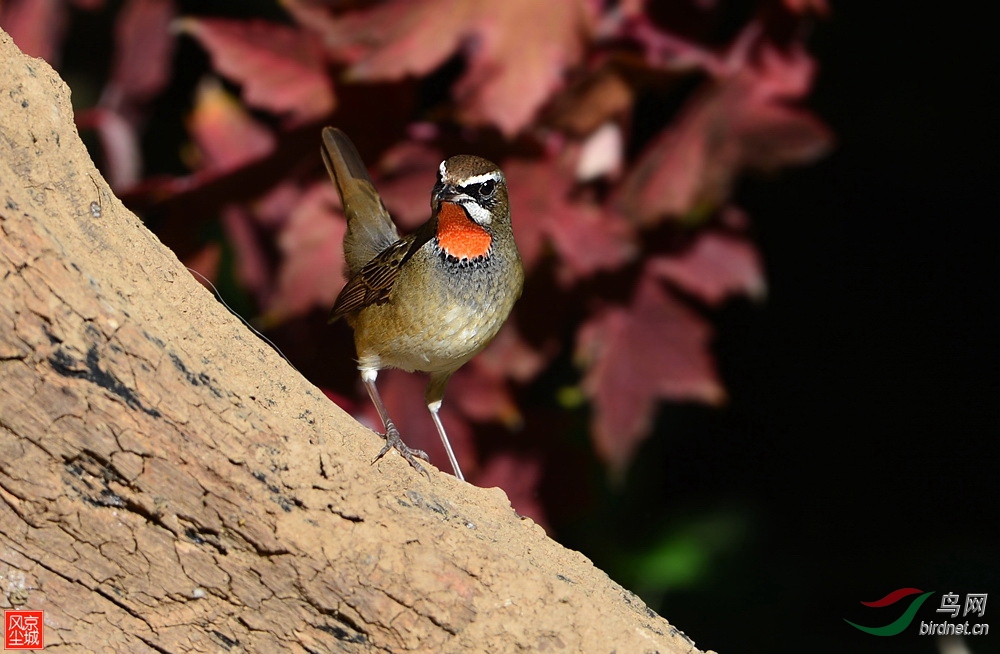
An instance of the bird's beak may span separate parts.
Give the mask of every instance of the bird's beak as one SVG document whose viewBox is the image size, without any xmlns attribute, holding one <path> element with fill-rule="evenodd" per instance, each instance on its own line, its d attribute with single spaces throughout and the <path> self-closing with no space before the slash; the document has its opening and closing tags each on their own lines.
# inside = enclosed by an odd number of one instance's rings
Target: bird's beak
<svg viewBox="0 0 1000 654">
<path fill-rule="evenodd" d="M 450 202 L 458 204 L 463 204 L 467 202 L 475 202 L 474 198 L 465 193 L 458 191 L 454 186 L 438 183 L 434 188 L 433 195 L 437 203 L 446 202 Z"/>
</svg>

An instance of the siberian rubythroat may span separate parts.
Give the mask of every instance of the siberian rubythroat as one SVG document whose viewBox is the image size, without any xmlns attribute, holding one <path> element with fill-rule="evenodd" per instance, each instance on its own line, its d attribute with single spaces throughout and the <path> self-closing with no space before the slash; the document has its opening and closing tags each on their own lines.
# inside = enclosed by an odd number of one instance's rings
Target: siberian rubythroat
<svg viewBox="0 0 1000 654">
<path fill-rule="evenodd" d="M 340 195 L 348 223 L 343 247 L 349 278 L 331 310 L 330 323 L 344 317 L 353 328 L 361 377 L 384 425 L 386 442 L 375 461 L 394 448 L 417 470 L 426 472 L 415 457 L 427 459 L 426 453 L 406 446 L 387 412 L 375 384 L 379 369 L 392 368 L 430 373 L 425 401 L 457 477 L 464 479 L 439 415 L 446 385 L 451 375 L 480 351 L 496 336 L 522 291 L 523 270 L 512 232 L 506 180 L 498 165 L 477 156 L 457 155 L 442 162 L 430 197 L 431 217 L 418 230 L 401 238 L 352 143 L 342 131 L 328 127 L 322 131 L 322 157 Z"/>
</svg>

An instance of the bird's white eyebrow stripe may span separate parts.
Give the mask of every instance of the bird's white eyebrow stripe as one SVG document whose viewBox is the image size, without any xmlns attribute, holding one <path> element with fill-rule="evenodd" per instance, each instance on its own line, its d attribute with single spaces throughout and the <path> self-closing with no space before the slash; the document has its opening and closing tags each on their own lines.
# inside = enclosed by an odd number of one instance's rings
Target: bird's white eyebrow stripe
<svg viewBox="0 0 1000 654">
<path fill-rule="evenodd" d="M 499 182 L 504 180 L 503 175 L 501 171 L 492 171 L 487 173 L 482 174 L 463 179 L 461 182 L 462 186 L 480 183 L 490 180 Z"/>
<path fill-rule="evenodd" d="M 443 179 L 445 174 L 446 168 L 446 160 L 443 160 L 439 165 L 439 178 Z"/>
</svg>

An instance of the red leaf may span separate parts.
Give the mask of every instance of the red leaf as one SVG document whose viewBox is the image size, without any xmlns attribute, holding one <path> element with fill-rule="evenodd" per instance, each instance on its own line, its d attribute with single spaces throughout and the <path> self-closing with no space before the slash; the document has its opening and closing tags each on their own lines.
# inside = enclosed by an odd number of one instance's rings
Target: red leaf
<svg viewBox="0 0 1000 654">
<path fill-rule="evenodd" d="M 201 159 L 197 167 L 203 170 L 223 172 L 235 169 L 242 165 L 266 155 L 274 148 L 275 140 L 270 131 L 253 119 L 239 103 L 221 87 L 217 80 L 207 79 L 200 83 L 196 93 L 195 107 L 188 121 L 188 129 L 200 151 Z"/>
<path fill-rule="evenodd" d="M 697 296 L 710 305 L 718 305 L 729 295 L 744 294 L 756 299 L 762 299 L 766 293 L 766 284 L 759 255 L 753 245 L 744 239 L 731 237 L 714 232 L 703 232 L 691 248 L 678 255 L 655 257 L 648 262 L 650 272 L 675 284 L 682 289 Z"/>
<path fill-rule="evenodd" d="M 667 292 L 647 269 L 640 281 L 630 306 L 608 310 L 584 324 L 578 334 L 577 357 L 587 369 L 582 388 L 594 405 L 593 436 L 597 452 L 617 474 L 622 472 L 651 428 L 657 399 L 701 401 L 715 405 L 725 400 L 725 392 L 718 379 L 708 350 L 712 329 L 702 318 Z"/>
<path fill-rule="evenodd" d="M 344 282 L 343 236 L 346 230 L 346 223 L 341 213 L 335 209 L 339 205 L 335 188 L 325 180 L 315 184 L 307 190 L 289 218 L 277 239 L 282 258 L 278 273 L 277 292 L 263 322 L 271 325 L 318 307 L 325 310 L 332 306 Z"/>
<path fill-rule="evenodd" d="M 297 183 L 288 178 L 279 183 L 264 196 L 253 202 L 253 215 L 258 224 L 268 227 L 277 227 L 286 223 L 294 210 L 301 200 L 303 192 Z"/>
<path fill-rule="evenodd" d="M 456 373 L 449 384 L 449 401 L 466 416 L 475 421 L 482 422 L 497 420 L 511 429 L 518 429 L 524 422 L 517 405 L 509 391 L 507 382 L 502 376 L 491 374 L 470 362 Z"/>
<path fill-rule="evenodd" d="M 482 371 L 498 378 L 509 379 L 523 383 L 534 379 L 541 371 L 555 353 L 557 346 L 554 342 L 545 345 L 541 351 L 535 350 L 523 339 L 512 321 L 508 321 L 491 344 L 469 363 Z"/>
<path fill-rule="evenodd" d="M 728 196 L 735 178 L 746 168 L 771 170 L 788 165 L 806 163 L 824 155 L 832 145 L 832 135 L 822 123 L 806 111 L 786 105 L 787 101 L 799 99 L 809 90 L 814 72 L 812 60 L 798 47 L 784 56 L 771 46 L 764 46 L 754 64 L 744 57 L 731 57 L 735 62 L 744 61 L 736 71 L 709 84 L 691 100 L 679 119 L 649 147 L 624 183 L 618 198 L 621 207 L 632 219 L 644 224 L 654 223 L 666 216 L 698 218 L 716 210 Z"/>
<path fill-rule="evenodd" d="M 426 221 L 430 214 L 430 195 L 438 173 L 438 166 L 444 158 L 440 151 L 428 145 L 412 141 L 405 141 L 387 151 L 377 165 L 375 183 L 387 208 L 398 225 L 407 231 L 411 231 Z"/>
<path fill-rule="evenodd" d="M 763 172 L 772 172 L 789 165 L 808 163 L 826 155 L 832 144 L 832 135 L 821 121 L 809 113 L 793 108 L 776 105 L 763 105 L 752 115 L 746 116 L 734 126 L 741 131 L 741 166 Z"/>
<path fill-rule="evenodd" d="M 270 238 L 271 230 L 263 236 L 259 227 L 271 228 L 280 227 L 285 229 L 278 242 L 290 232 L 302 231 L 301 224 L 291 225 L 291 220 L 301 216 L 304 208 L 308 211 L 310 200 L 296 184 L 285 180 L 250 205 L 230 204 L 222 208 L 222 224 L 226 232 L 227 240 L 235 252 L 235 275 L 244 288 L 253 294 L 259 306 L 271 308 L 259 318 L 261 326 L 270 328 L 294 314 L 301 314 L 313 306 L 302 297 L 317 290 L 291 271 L 288 260 L 283 262 L 276 275 L 265 247 L 266 240 Z M 308 245 L 297 245 L 292 250 L 300 250 L 305 264 L 317 263 Z M 295 306 L 295 302 L 305 303 L 301 308 Z M 274 278 L 289 275 L 289 280 Z M 291 258 L 298 253 L 292 251 Z"/>
<path fill-rule="evenodd" d="M 20 50 L 29 56 L 43 58 L 54 67 L 58 67 L 61 53 L 62 36 L 67 22 L 67 12 L 64 0 L 7 0 L 0 3 L 0 25 L 11 37 Z"/>
<path fill-rule="evenodd" d="M 661 68 L 673 72 L 679 72 L 700 69 L 716 73 L 721 70 L 723 63 L 718 55 L 699 44 L 692 42 L 660 29 L 643 13 L 637 13 L 622 25 L 622 34 L 631 38 L 641 45 L 646 55 L 646 61 L 650 66 Z"/>
<path fill-rule="evenodd" d="M 510 429 L 519 429 L 524 421 L 509 388 L 509 381 L 526 382 L 535 378 L 555 353 L 557 347 L 555 343 L 551 343 L 541 351 L 534 350 L 520 336 L 513 322 L 508 321 L 493 342 L 481 353 L 455 374 L 454 381 L 449 385 L 451 398 L 465 415 L 476 421 L 499 421 Z"/>
<path fill-rule="evenodd" d="M 432 71 L 457 52 L 463 52 L 468 61 L 467 69 L 453 89 L 463 119 L 475 124 L 494 124 L 509 137 L 525 127 L 548 97 L 562 85 L 564 72 L 581 61 L 585 42 L 594 24 L 594 3 L 584 0 L 564 0 L 540 3 L 533 0 L 508 0 L 497 3 L 484 3 L 477 0 L 394 0 L 335 19 L 323 15 L 300 0 L 286 0 L 286 6 L 302 23 L 319 31 L 334 56 L 351 64 L 350 77 L 364 81 L 395 81 L 407 75 L 422 75 Z"/>
<path fill-rule="evenodd" d="M 620 71 L 608 64 L 593 71 L 583 72 L 574 81 L 573 86 L 556 95 L 546 111 L 545 122 L 564 134 L 577 138 L 585 137 L 592 134 L 604 125 L 618 121 L 630 111 L 635 101 L 635 91 Z"/>
<path fill-rule="evenodd" d="M 503 167 L 508 180 L 512 218 L 515 236 L 526 268 L 533 267 L 541 254 L 544 240 L 548 240 L 554 247 L 563 265 L 558 270 L 564 284 L 599 271 L 616 269 L 635 255 L 632 228 L 616 214 L 586 198 L 574 200 L 569 197 L 574 182 L 570 175 L 562 172 L 555 161 L 537 161 L 509 160 Z"/>
<path fill-rule="evenodd" d="M 248 105 L 279 114 L 288 114 L 298 123 L 328 115 L 334 109 L 335 101 L 332 84 L 326 73 L 322 47 L 314 35 L 296 28 L 259 21 L 241 21 L 187 18 L 177 22 L 180 29 L 196 38 L 211 54 L 214 67 L 220 74 L 243 85 L 243 97 Z"/>
<path fill-rule="evenodd" d="M 76 116 L 77 127 L 82 131 L 94 129 L 100 139 L 104 165 L 102 169 L 113 189 L 117 191 L 130 188 L 138 182 L 141 175 L 141 156 L 139 143 L 135 129 L 125 118 L 115 111 L 99 107 L 79 111 Z"/>
<path fill-rule="evenodd" d="M 273 290 L 273 284 L 266 254 L 255 229 L 254 220 L 243 205 L 231 204 L 222 209 L 222 223 L 229 243 L 235 251 L 235 273 L 237 278 L 244 287 L 252 293 L 260 304 L 266 303 Z"/>
<path fill-rule="evenodd" d="M 175 14 L 172 0 L 129 0 L 118 14 L 115 25 L 115 50 L 112 76 L 102 94 L 101 105 L 123 114 L 128 117 L 134 107 L 151 99 L 163 89 L 169 81 L 175 38 L 169 26 Z"/>
<path fill-rule="evenodd" d="M 194 277 L 214 294 L 215 290 L 209 284 L 214 282 L 217 277 L 218 271 L 222 256 L 222 248 L 218 242 L 210 242 L 183 262 L 193 273 Z"/>
<path fill-rule="evenodd" d="M 356 402 L 352 399 L 346 397 L 326 388 L 320 386 L 320 389 L 326 397 L 339 406 L 343 410 L 348 413 L 355 413 L 359 410 Z"/>
<path fill-rule="evenodd" d="M 828 4 L 825 0 L 782 0 L 785 7 L 790 11 L 794 13 L 803 14 L 814 13 L 821 17 L 827 17 L 830 12 Z"/>
<path fill-rule="evenodd" d="M 538 487 L 542 472 L 542 463 L 539 459 L 507 453 L 500 453 L 490 458 L 482 470 L 474 479 L 475 484 L 483 488 L 500 487 L 505 491 L 514 509 L 519 515 L 529 517 L 548 531 L 552 531 L 539 497 Z"/>
</svg>

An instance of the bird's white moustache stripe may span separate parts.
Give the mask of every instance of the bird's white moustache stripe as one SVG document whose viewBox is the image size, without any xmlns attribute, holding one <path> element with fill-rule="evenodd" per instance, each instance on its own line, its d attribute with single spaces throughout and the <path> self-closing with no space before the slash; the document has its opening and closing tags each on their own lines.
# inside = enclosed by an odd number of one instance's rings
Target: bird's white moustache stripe
<svg viewBox="0 0 1000 654">
<path fill-rule="evenodd" d="M 461 203 L 473 221 L 481 225 L 487 225 L 491 223 L 492 219 L 492 215 L 489 210 L 476 202 L 471 201 Z"/>
</svg>

